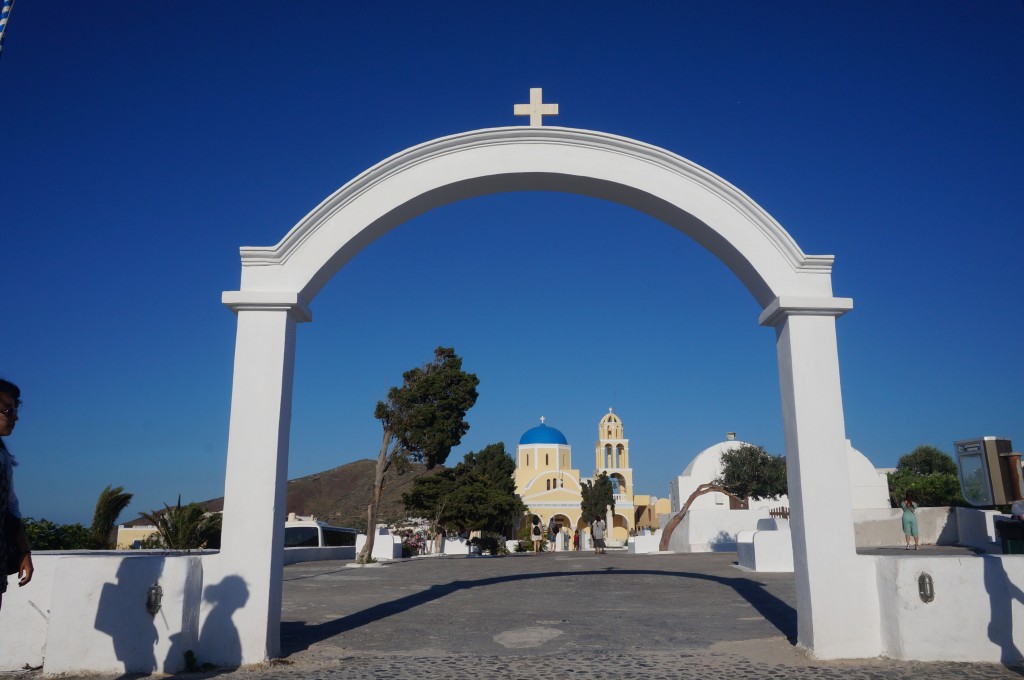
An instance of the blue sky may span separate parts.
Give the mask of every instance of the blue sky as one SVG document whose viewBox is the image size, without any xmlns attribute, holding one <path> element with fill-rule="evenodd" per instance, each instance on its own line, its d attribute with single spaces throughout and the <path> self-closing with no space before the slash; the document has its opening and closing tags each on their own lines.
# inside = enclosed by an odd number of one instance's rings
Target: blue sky
<svg viewBox="0 0 1024 680">
<path fill-rule="evenodd" d="M 62 522 L 89 521 L 96 495 L 109 483 L 137 494 L 122 520 L 168 503 L 219 497 L 223 488 L 235 321 L 219 295 L 240 285 L 239 246 L 272 246 L 314 206 L 361 171 L 412 145 L 461 131 L 526 123 L 511 112 L 536 86 L 561 107 L 556 125 L 610 132 L 664 147 L 713 171 L 745 192 L 781 222 L 807 254 L 835 254 L 834 291 L 856 305 L 837 325 L 848 436 L 877 466 L 893 466 L 899 456 L 926 442 L 950 452 L 955 439 L 998 434 L 1024 444 L 1021 164 L 1024 145 L 1024 6 L 1019 0 L 878 2 L 556 3 L 128 2 L 68 3 L 20 1 L 14 7 L 0 64 L 0 241 L 6 289 L 0 373 L 25 390 L 21 421 L 8 443 L 20 461 L 16 484 L 26 514 Z M 721 262 L 679 232 L 619 205 L 554 193 L 494 195 L 444 207 L 405 224 L 367 247 L 313 301 L 314 322 L 299 327 L 289 476 L 296 477 L 375 455 L 381 437 L 373 406 L 406 369 L 426 362 L 437 344 L 454 346 L 482 382 L 469 433 L 449 460 L 498 440 L 510 448 L 542 415 L 570 439 L 577 468 L 591 472 L 597 422 L 610 405 L 623 417 L 639 491 L 661 496 L 693 456 L 731 431 L 778 454 L 784 453 L 774 332 L 756 324 L 759 307 Z"/>
</svg>

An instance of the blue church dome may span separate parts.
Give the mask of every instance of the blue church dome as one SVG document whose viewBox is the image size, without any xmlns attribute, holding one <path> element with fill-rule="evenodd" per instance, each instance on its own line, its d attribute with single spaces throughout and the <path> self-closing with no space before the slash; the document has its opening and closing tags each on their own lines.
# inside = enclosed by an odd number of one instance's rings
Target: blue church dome
<svg viewBox="0 0 1024 680">
<path fill-rule="evenodd" d="M 558 430 L 547 425 L 542 424 L 526 431 L 522 436 L 519 443 L 520 445 L 537 444 L 554 444 L 567 445 L 567 441 L 564 435 Z"/>
</svg>

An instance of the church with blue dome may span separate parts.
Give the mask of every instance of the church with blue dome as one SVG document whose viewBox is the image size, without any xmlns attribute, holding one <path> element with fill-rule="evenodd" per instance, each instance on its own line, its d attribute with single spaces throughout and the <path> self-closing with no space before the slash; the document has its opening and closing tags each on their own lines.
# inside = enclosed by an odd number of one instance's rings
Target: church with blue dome
<svg viewBox="0 0 1024 680">
<path fill-rule="evenodd" d="M 571 446 L 562 432 L 546 423 L 542 416 L 540 424 L 524 432 L 517 447 L 515 480 L 517 492 L 532 515 L 538 515 L 545 527 L 553 523 L 566 530 L 563 536 L 570 536 L 576 529 L 585 534 L 594 518 L 581 517 L 582 485 L 605 472 L 611 478 L 615 494 L 615 509 L 605 518 L 610 541 L 625 544 L 631 530 L 641 527 L 657 528 L 659 512 L 668 512 L 668 499 L 658 499 L 634 493 L 632 468 L 630 464 L 629 440 L 625 438 L 621 419 L 610 408 L 598 424 L 598 439 L 595 445 L 594 469 L 590 477 L 582 477 L 579 469 L 573 467 Z"/>
</svg>

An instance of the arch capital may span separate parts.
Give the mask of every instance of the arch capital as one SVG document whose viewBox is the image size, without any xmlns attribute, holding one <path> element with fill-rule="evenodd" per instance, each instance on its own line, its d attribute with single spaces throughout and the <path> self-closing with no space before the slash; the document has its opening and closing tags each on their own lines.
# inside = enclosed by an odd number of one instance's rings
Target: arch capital
<svg viewBox="0 0 1024 680">
<path fill-rule="evenodd" d="M 222 303 L 236 314 L 241 311 L 286 311 L 293 317 L 296 322 L 310 322 L 312 318 L 312 312 L 307 303 L 300 294 L 291 292 L 240 291 L 223 291 L 222 296 Z"/>
<path fill-rule="evenodd" d="M 758 319 L 759 324 L 763 326 L 775 326 L 792 316 L 822 316 L 836 318 L 853 309 L 853 300 L 849 298 L 824 297 L 781 296 L 776 298 L 764 308 Z"/>
</svg>

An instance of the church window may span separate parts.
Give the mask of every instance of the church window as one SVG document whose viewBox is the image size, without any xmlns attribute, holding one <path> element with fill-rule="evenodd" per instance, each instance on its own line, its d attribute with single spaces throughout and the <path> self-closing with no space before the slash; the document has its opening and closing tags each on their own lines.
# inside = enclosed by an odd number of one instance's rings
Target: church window
<svg viewBox="0 0 1024 680">
<path fill-rule="evenodd" d="M 529 454 L 526 454 L 526 466 L 528 466 L 530 465 L 529 458 Z"/>
<path fill-rule="evenodd" d="M 549 465 L 549 455 L 547 454 L 545 454 L 545 466 Z"/>
<path fill-rule="evenodd" d="M 551 490 L 551 480 L 546 480 L 546 490 Z"/>
</svg>

